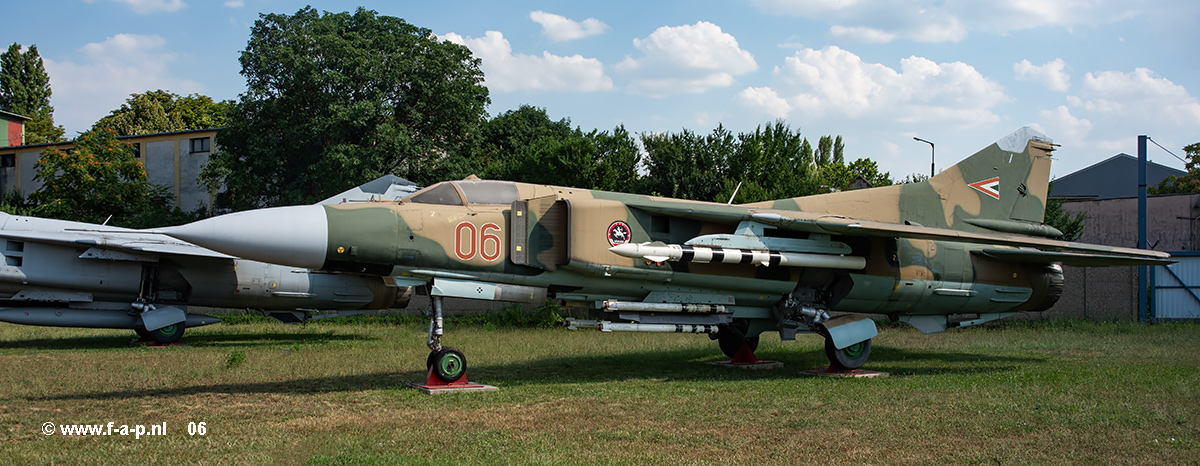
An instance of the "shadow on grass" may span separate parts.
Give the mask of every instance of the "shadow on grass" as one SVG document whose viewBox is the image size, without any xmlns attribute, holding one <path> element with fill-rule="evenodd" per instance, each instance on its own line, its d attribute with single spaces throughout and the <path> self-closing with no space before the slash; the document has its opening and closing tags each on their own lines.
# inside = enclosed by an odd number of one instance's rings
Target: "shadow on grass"
<svg viewBox="0 0 1200 466">
<path fill-rule="evenodd" d="M 241 334 L 201 333 L 186 336 L 178 343 L 183 346 L 210 347 L 246 347 L 288 344 L 304 344 L 323 343 L 333 341 L 351 341 L 372 340 L 377 338 L 362 335 L 348 334 L 340 334 L 327 331 L 318 333 L 309 333 L 261 332 Z M 60 337 L 23 340 L 13 340 L 0 342 L 0 349 L 71 350 L 84 350 L 91 349 L 114 350 L 143 347 L 143 343 L 136 343 L 136 336 L 131 330 L 128 335 L 117 333 L 110 336 Z"/>
<path fill-rule="evenodd" d="M 740 370 L 704 364 L 723 359 L 719 352 L 700 349 L 543 358 L 514 364 L 470 366 L 468 373 L 472 381 L 507 387 L 648 380 L 669 381 L 810 380 L 800 375 L 804 370 L 828 365 L 822 352 L 776 349 L 759 354 L 761 358 L 784 362 L 785 368 L 774 370 Z M 206 393 L 245 394 L 276 393 L 313 393 L 343 391 L 381 390 L 407 388 L 409 383 L 424 382 L 425 371 L 403 371 L 343 376 L 315 377 L 273 382 L 232 383 L 81 394 L 65 394 L 34 398 L 40 400 L 110 399 L 153 396 L 181 396 Z M 909 351 L 877 346 L 879 369 L 909 376 L 927 375 L 932 376 L 1003 372 L 1014 370 L 1019 364 L 1044 362 L 1040 359 L 960 353 Z M 896 365 L 897 361 L 912 363 Z"/>
</svg>

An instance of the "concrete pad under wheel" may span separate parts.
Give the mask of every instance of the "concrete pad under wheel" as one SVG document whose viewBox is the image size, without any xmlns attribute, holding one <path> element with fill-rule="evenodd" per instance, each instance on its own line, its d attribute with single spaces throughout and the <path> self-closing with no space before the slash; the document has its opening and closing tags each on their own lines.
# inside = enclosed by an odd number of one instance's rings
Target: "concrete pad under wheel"
<svg viewBox="0 0 1200 466">
<path fill-rule="evenodd" d="M 762 370 L 779 369 L 783 367 L 783 363 L 778 361 L 759 360 L 754 362 L 740 362 L 724 361 L 708 362 L 708 364 L 724 367 L 737 368 L 747 370 Z"/>
<path fill-rule="evenodd" d="M 474 392 L 490 392 L 497 391 L 499 387 L 484 384 L 472 383 L 469 382 L 465 384 L 443 385 L 432 385 L 420 383 L 413 383 L 409 385 L 428 395 L 435 395 L 455 393 Z"/>
<path fill-rule="evenodd" d="M 828 377 L 861 378 L 867 378 L 886 377 L 891 374 L 884 372 L 859 369 L 848 370 L 832 369 L 827 366 L 825 367 L 810 369 L 803 371 L 802 374 L 806 375 Z"/>
</svg>

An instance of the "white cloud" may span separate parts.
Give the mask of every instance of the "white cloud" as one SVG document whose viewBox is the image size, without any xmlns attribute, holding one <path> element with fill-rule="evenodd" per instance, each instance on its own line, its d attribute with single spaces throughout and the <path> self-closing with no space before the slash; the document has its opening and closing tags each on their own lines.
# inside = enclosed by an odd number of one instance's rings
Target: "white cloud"
<svg viewBox="0 0 1200 466">
<path fill-rule="evenodd" d="M 244 7 L 244 0 L 228 0 L 224 2 L 224 6 L 230 8 L 236 9 L 240 9 Z"/>
<path fill-rule="evenodd" d="M 77 62 L 43 59 L 51 80 L 56 122 L 62 124 L 71 132 L 81 131 L 90 127 L 94 122 L 122 104 L 130 94 L 162 89 L 179 94 L 186 94 L 203 91 L 203 86 L 194 80 L 172 76 L 169 67 L 177 58 L 176 54 L 165 52 L 166 40 L 156 35 L 117 34 L 101 42 L 87 44 L 79 50 L 85 59 Z"/>
<path fill-rule="evenodd" d="M 186 7 L 186 3 L 182 0 L 113 0 L 117 2 L 125 4 L 131 8 L 134 13 L 141 15 L 156 13 L 169 13 L 177 11 Z"/>
<path fill-rule="evenodd" d="M 1026 59 L 1013 65 L 1017 80 L 1038 82 L 1050 90 L 1058 92 L 1066 92 L 1070 86 L 1070 75 L 1065 72 L 1066 65 L 1063 60 L 1060 58 L 1040 66 L 1036 66 Z"/>
<path fill-rule="evenodd" d="M 1094 126 L 1092 122 L 1085 118 L 1078 118 L 1071 114 L 1067 106 L 1061 105 L 1053 110 L 1044 110 L 1039 113 L 1039 119 L 1046 124 L 1038 126 L 1044 134 L 1052 134 L 1056 142 L 1070 146 L 1081 146 Z"/>
<path fill-rule="evenodd" d="M 1146 11 L 1147 0 L 1067 0 L 1053 1 L 1023 0 L 996 0 L 985 2 L 958 0 L 914 0 L 883 2 L 871 2 L 859 0 L 832 2 L 825 0 L 751 0 L 760 11 L 825 21 L 832 24 L 830 32 L 835 37 L 874 43 L 900 38 L 921 42 L 961 41 L 972 31 L 1004 34 L 1019 30 L 1041 27 L 1061 27 L 1069 29 L 1077 25 L 1095 25 L 1116 22 Z"/>
<path fill-rule="evenodd" d="M 674 27 L 662 26 L 645 38 L 633 40 L 634 46 L 644 54 L 641 58 L 628 57 L 616 66 L 616 70 L 631 77 L 630 92 L 658 96 L 681 93 L 700 93 L 716 87 L 726 87 L 735 83 L 734 77 L 755 71 L 758 67 L 752 55 L 739 47 L 737 40 L 732 35 L 723 32 L 718 25 L 702 21 L 695 24 Z"/>
<path fill-rule="evenodd" d="M 805 117 L 829 115 L 854 118 L 879 118 L 898 123 L 937 122 L 961 127 L 999 121 L 999 117 L 991 111 L 992 107 L 1009 100 L 999 85 L 986 78 L 971 66 L 961 62 L 937 63 L 925 58 L 913 56 L 902 60 L 900 71 L 878 63 L 867 63 L 853 53 L 833 46 L 821 50 L 805 49 L 786 59 L 784 65 L 774 68 L 775 84 L 770 88 L 749 88 L 738 95 L 740 103 L 778 117 L 783 107 L 770 96 L 777 96 L 790 106 L 789 114 L 800 113 Z"/>
<path fill-rule="evenodd" d="M 791 106 L 786 100 L 782 98 L 772 89 L 768 87 L 749 87 L 738 93 L 735 97 L 736 101 L 747 107 L 760 109 L 768 115 L 774 118 L 782 118 L 787 116 L 792 110 Z"/>
<path fill-rule="evenodd" d="M 1128 74 L 1115 71 L 1108 71 L 1085 74 L 1082 97 L 1075 97 L 1069 101 L 1086 110 L 1108 116 L 1117 116 L 1158 122 L 1162 124 L 1174 126 L 1200 126 L 1200 102 L 1183 87 L 1144 68 L 1138 68 Z"/>
<path fill-rule="evenodd" d="M 548 13 L 540 10 L 530 13 L 530 19 L 542 25 L 544 35 L 555 41 L 564 41 L 577 39 L 603 33 L 610 26 L 594 18 L 588 18 L 581 22 L 577 22 L 560 15 Z"/>
<path fill-rule="evenodd" d="M 869 43 L 885 43 L 889 42 L 895 38 L 895 34 L 872 28 L 863 26 L 856 26 L 850 27 L 838 25 L 831 26 L 830 33 L 836 38 L 840 38 Z"/>
<path fill-rule="evenodd" d="M 598 59 L 585 58 L 578 54 L 566 57 L 554 55 L 544 51 L 541 56 L 514 54 L 508 40 L 499 31 L 487 31 L 484 37 L 478 38 L 464 37 L 454 33 L 445 34 L 442 38 L 453 43 L 467 46 L 475 56 L 481 59 L 486 85 L 493 91 L 508 92 L 525 89 L 587 92 L 609 90 L 613 88 L 612 80 L 604 74 L 603 65 Z"/>
</svg>

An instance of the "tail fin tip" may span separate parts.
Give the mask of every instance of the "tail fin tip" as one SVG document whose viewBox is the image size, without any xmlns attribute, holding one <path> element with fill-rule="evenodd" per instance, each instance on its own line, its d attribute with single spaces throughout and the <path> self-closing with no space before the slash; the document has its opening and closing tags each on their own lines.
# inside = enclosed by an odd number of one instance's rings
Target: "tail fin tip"
<svg viewBox="0 0 1200 466">
<path fill-rule="evenodd" d="M 1003 150 L 1015 153 L 1023 153 L 1026 149 L 1029 141 L 1038 141 L 1052 144 L 1053 142 L 1049 137 L 1037 130 L 1029 126 L 1025 126 L 1000 139 L 996 144 Z"/>
</svg>

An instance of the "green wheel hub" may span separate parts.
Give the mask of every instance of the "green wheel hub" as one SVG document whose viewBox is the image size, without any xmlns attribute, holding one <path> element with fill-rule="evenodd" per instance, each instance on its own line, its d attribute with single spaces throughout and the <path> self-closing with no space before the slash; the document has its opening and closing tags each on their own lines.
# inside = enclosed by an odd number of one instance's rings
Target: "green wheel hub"
<svg viewBox="0 0 1200 466">
<path fill-rule="evenodd" d="M 442 359 L 439 362 L 440 370 L 448 376 L 454 378 L 456 378 L 463 373 L 464 365 L 461 356 L 453 353 L 444 355 Z"/>
<path fill-rule="evenodd" d="M 843 349 L 843 350 L 848 358 L 855 359 L 861 356 L 866 346 L 864 342 L 860 342 L 849 346 Z"/>
<path fill-rule="evenodd" d="M 439 350 L 431 354 L 429 359 L 433 374 L 440 380 L 446 383 L 452 383 L 464 377 L 467 365 L 466 359 L 462 352 L 454 348 L 444 347 Z"/>
</svg>

